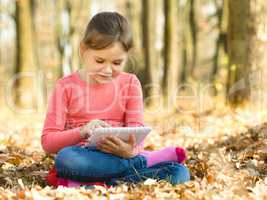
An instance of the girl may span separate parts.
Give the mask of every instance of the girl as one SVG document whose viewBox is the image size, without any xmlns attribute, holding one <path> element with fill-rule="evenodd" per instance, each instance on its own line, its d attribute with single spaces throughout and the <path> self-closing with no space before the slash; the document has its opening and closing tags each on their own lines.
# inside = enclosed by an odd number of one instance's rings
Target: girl
<svg viewBox="0 0 267 200">
<path fill-rule="evenodd" d="M 141 84 L 136 75 L 129 73 L 123 72 L 123 68 L 127 60 L 128 54 L 132 47 L 132 35 L 129 24 L 125 18 L 116 12 L 102 12 L 94 16 L 88 24 L 83 38 L 80 43 L 79 50 L 82 63 L 82 68 L 69 75 L 58 80 L 50 98 L 49 104 L 42 133 L 41 143 L 44 150 L 49 153 L 57 153 L 55 160 L 55 168 L 58 176 L 68 181 L 68 186 L 75 185 L 85 185 L 92 181 L 103 182 L 109 185 L 115 185 L 120 181 L 131 182 L 135 182 L 143 181 L 147 178 L 152 178 L 160 180 L 164 179 L 175 185 L 176 184 L 185 182 L 190 179 L 189 170 L 182 163 L 185 159 L 185 149 L 177 147 L 169 147 L 156 151 L 145 151 L 142 144 L 136 146 L 134 135 L 130 136 L 128 141 L 124 141 L 117 137 L 111 136 L 105 137 L 98 143 L 96 148 L 83 147 L 84 142 L 90 138 L 93 129 L 97 127 L 120 126 L 144 126 L 143 111 L 143 97 Z"/>
</svg>

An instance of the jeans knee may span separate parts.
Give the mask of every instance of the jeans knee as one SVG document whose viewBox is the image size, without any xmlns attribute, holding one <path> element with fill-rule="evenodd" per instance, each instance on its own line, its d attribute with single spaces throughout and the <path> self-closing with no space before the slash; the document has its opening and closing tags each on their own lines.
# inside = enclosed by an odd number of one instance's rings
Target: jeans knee
<svg viewBox="0 0 267 200">
<path fill-rule="evenodd" d="M 175 165 L 168 169 L 172 170 L 171 171 L 171 180 L 172 178 L 171 182 L 173 185 L 178 184 L 184 183 L 190 180 L 190 172 L 188 168 L 182 164 L 178 164 L 176 165 Z"/>
<path fill-rule="evenodd" d="M 68 155 L 69 153 L 72 149 L 72 147 L 66 147 L 64 148 L 63 148 L 59 151 L 58 152 L 56 156 L 55 157 L 55 164 L 60 163 L 60 162 L 65 160 L 65 159 Z"/>
<path fill-rule="evenodd" d="M 183 176 L 182 177 L 182 182 L 185 182 L 190 181 L 190 172 L 189 168 L 184 165 L 180 164 L 179 169 L 180 172 Z"/>
<path fill-rule="evenodd" d="M 55 158 L 55 166 L 57 171 L 59 172 L 72 170 L 72 171 L 76 169 L 77 167 L 81 168 L 83 167 L 82 162 L 79 162 L 80 159 L 79 158 L 78 152 L 76 150 L 74 146 L 70 146 L 64 148 L 59 151 Z"/>
</svg>

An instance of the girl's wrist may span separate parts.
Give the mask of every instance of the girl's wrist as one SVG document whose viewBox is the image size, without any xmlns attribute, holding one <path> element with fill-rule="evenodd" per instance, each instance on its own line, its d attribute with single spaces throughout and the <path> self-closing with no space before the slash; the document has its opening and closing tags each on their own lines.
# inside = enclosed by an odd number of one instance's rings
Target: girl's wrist
<svg viewBox="0 0 267 200">
<path fill-rule="evenodd" d="M 135 152 L 133 151 L 134 152 L 130 152 L 128 157 L 131 158 L 136 156 Z"/>
</svg>

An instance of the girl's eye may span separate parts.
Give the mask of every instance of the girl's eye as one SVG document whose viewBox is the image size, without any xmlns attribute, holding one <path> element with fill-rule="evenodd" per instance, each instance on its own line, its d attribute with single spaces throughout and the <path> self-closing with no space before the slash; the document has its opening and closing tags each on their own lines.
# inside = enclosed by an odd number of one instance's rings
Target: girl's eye
<svg viewBox="0 0 267 200">
<path fill-rule="evenodd" d="M 120 62 L 115 62 L 112 64 L 116 65 L 120 65 L 122 63 Z"/>
<path fill-rule="evenodd" d="M 96 62 L 102 64 L 100 63 L 104 63 L 104 61 L 102 60 L 96 60 Z"/>
</svg>

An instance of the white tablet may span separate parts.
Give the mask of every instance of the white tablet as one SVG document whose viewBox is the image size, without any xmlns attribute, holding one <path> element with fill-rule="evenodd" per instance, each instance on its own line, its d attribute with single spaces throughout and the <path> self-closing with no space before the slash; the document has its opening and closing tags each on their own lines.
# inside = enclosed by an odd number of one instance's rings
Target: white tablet
<svg viewBox="0 0 267 200">
<path fill-rule="evenodd" d="M 125 141 L 128 141 L 130 134 L 134 134 L 136 139 L 136 144 L 140 144 L 142 142 L 152 129 L 150 127 L 144 126 L 146 127 L 113 127 L 99 128 L 95 128 L 93 132 L 93 135 L 89 138 L 88 142 L 89 143 L 84 146 L 95 147 L 97 142 L 103 137 L 110 135 L 118 136 L 120 138 Z"/>
</svg>

